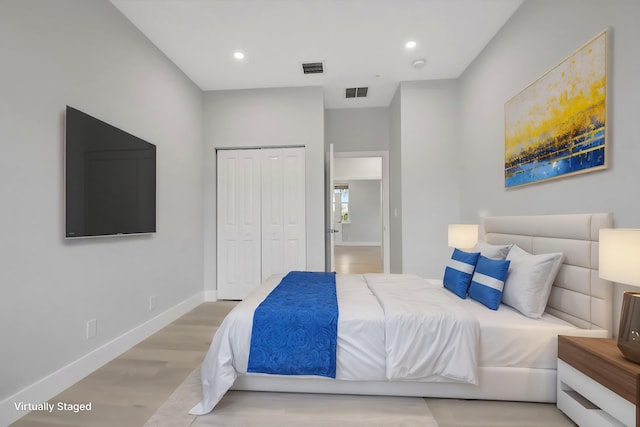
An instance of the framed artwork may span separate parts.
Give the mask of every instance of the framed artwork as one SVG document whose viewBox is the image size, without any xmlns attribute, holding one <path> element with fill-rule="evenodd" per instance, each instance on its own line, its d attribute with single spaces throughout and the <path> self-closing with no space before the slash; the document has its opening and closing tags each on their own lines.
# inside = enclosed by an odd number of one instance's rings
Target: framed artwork
<svg viewBox="0 0 640 427">
<path fill-rule="evenodd" d="M 603 169 L 607 167 L 606 138 L 606 31 L 603 31 L 585 44 L 540 78 L 511 99 L 505 105 L 505 187 L 510 188 L 561 177 Z"/>
</svg>

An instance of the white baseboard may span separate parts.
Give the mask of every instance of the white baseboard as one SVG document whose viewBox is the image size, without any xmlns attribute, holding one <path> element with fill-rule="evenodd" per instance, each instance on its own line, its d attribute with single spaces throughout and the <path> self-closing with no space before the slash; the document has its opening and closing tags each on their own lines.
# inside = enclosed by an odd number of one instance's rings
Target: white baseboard
<svg viewBox="0 0 640 427">
<path fill-rule="evenodd" d="M 218 300 L 217 295 L 217 290 L 205 290 L 204 293 L 204 301 L 207 302 L 214 302 Z"/>
<path fill-rule="evenodd" d="M 98 348 L 45 377 L 4 400 L 0 402 L 0 425 L 8 425 L 27 414 L 27 411 L 20 411 L 16 410 L 15 404 L 21 402 L 37 404 L 47 401 L 140 342 L 199 305 L 204 301 L 204 292 L 200 292 Z"/>
<path fill-rule="evenodd" d="M 381 246 L 381 242 L 346 242 L 342 241 L 342 242 L 336 244 L 336 246 Z"/>
</svg>

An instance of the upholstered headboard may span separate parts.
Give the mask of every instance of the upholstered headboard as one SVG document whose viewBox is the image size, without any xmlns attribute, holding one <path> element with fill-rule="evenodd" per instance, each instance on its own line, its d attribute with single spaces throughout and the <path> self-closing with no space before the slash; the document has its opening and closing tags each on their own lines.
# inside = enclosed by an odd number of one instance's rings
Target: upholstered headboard
<svg viewBox="0 0 640 427">
<path fill-rule="evenodd" d="M 565 254 L 564 262 L 553 285 L 546 311 L 553 315 L 585 329 L 606 329 L 611 336 L 613 319 L 612 315 L 613 297 L 612 283 L 599 278 L 598 273 L 598 251 L 599 229 L 613 227 L 613 219 L 611 214 L 570 214 L 566 215 L 517 216 L 486 217 L 483 223 L 485 242 L 495 244 L 507 244 L 514 243 L 530 253 L 536 254 L 554 252 L 561 252 Z"/>
</svg>

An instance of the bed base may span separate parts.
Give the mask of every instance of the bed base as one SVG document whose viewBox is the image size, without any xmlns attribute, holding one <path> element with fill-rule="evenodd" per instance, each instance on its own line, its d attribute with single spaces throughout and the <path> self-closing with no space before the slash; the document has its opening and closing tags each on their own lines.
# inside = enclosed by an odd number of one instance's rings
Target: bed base
<svg viewBox="0 0 640 427">
<path fill-rule="evenodd" d="M 338 380 L 326 378 L 296 378 L 268 375 L 240 375 L 231 389 L 235 390 L 304 393 L 375 395 L 446 398 L 519 401 L 552 403 L 556 402 L 556 369 L 547 369 L 481 367 L 478 372 L 479 378 L 479 386 L 463 383 L 426 383 L 403 381 L 360 381 Z"/>
</svg>

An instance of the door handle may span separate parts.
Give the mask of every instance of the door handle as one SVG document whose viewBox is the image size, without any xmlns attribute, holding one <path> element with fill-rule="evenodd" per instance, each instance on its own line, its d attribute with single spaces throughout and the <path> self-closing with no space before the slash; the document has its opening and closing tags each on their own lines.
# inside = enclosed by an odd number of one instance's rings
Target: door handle
<svg viewBox="0 0 640 427">
<path fill-rule="evenodd" d="M 335 229 L 329 229 L 328 232 L 330 234 L 339 233 L 339 230 Z"/>
</svg>

